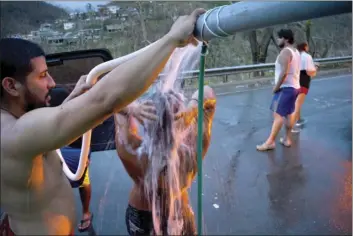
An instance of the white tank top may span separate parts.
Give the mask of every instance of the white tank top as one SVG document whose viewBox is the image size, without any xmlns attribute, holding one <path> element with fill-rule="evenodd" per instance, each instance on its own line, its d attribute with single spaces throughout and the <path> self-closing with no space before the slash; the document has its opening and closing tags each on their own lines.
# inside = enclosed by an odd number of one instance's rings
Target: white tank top
<svg viewBox="0 0 353 236">
<path fill-rule="evenodd" d="M 304 51 L 300 53 L 301 59 L 301 63 L 300 70 L 312 71 L 316 71 L 316 69 L 313 59 L 311 55 Z"/>
<path fill-rule="evenodd" d="M 289 71 L 280 88 L 287 87 L 292 87 L 296 89 L 300 89 L 300 81 L 299 83 L 300 75 L 300 69 L 301 59 L 299 51 L 295 49 L 295 51 L 289 47 L 285 47 L 290 50 L 292 54 L 292 59 L 289 65 Z M 275 63 L 275 83 L 279 82 L 278 81 L 281 68 L 281 66 L 278 61 L 278 56 Z"/>
</svg>

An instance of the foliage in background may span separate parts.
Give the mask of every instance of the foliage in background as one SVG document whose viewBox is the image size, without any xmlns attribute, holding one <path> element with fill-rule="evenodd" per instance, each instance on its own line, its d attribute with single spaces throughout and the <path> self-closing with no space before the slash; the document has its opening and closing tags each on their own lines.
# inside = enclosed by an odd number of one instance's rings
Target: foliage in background
<svg viewBox="0 0 353 236">
<path fill-rule="evenodd" d="M 102 28 L 103 30 L 98 39 L 82 40 L 75 45 L 59 46 L 51 46 L 41 42 L 41 44 L 48 53 L 96 48 L 108 48 L 114 57 L 118 57 L 139 49 L 158 39 L 167 32 L 175 19 L 180 15 L 190 13 L 194 8 L 201 7 L 207 9 L 232 3 L 228 1 L 218 2 L 209 2 L 205 1 L 199 2 L 158 2 L 154 1 L 128 2 L 115 1 L 107 5 L 117 5 L 121 7 L 116 14 L 109 14 L 103 10 L 94 12 L 92 6 L 87 5 L 87 13 L 70 21 L 77 23 L 78 28 L 74 30 L 83 29 Z M 206 68 L 230 66 L 259 63 L 274 62 L 279 50 L 275 43 L 277 30 L 284 27 L 293 29 L 296 35 L 296 42 L 309 41 L 312 55 L 317 58 L 323 57 L 351 55 L 352 49 L 352 13 L 343 15 L 333 16 L 271 27 L 262 29 L 239 33 L 233 36 L 222 39 L 217 39 L 210 42 L 209 54 L 206 61 Z M 51 22 L 60 18 L 69 18 L 64 10 L 43 2 L 1 2 L 1 35 L 3 36 L 9 33 L 26 33 L 38 27 L 40 23 Z M 116 22 L 123 27 L 121 31 L 110 33 L 105 30 L 106 25 Z M 100 21 L 94 19 L 98 16 L 109 16 L 110 20 Z M 60 25 L 56 28 L 63 30 Z"/>
</svg>

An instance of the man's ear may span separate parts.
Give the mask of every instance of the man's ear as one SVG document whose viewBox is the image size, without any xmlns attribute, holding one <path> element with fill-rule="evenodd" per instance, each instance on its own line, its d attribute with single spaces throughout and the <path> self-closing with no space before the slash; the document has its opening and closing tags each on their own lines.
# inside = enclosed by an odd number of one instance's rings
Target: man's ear
<svg viewBox="0 0 353 236">
<path fill-rule="evenodd" d="M 4 90 L 5 91 L 10 95 L 16 97 L 18 97 L 20 94 L 20 90 L 22 86 L 20 82 L 11 77 L 5 77 L 2 81 L 2 83 L 1 84 Z"/>
</svg>

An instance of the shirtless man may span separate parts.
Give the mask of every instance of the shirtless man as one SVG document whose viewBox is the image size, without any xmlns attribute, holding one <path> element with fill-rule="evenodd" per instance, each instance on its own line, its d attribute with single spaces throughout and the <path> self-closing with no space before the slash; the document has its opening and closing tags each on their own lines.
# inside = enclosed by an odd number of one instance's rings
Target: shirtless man
<svg viewBox="0 0 353 236">
<path fill-rule="evenodd" d="M 198 16 L 203 13 L 204 9 L 197 9 L 191 15 L 179 17 L 169 32 L 144 52 L 118 66 L 85 93 L 70 100 L 58 107 L 47 107 L 50 102 L 50 91 L 55 85 L 53 78 L 49 75 L 43 50 L 37 45 L 29 41 L 20 39 L 0 39 L 1 92 L 1 209 L 7 213 L 12 233 L 19 235 L 67 235 L 72 234 L 76 223 L 76 212 L 73 192 L 67 178 L 63 173 L 61 161 L 55 150 L 64 146 L 81 136 L 87 131 L 94 128 L 116 112 L 120 112 L 130 103 L 146 91 L 161 71 L 174 49 L 179 46 L 184 46 L 191 42 L 196 43 L 192 34 Z"/>
<path fill-rule="evenodd" d="M 148 170 L 148 158 L 146 155 L 138 156 L 137 149 L 142 145 L 142 139 L 139 137 L 137 123 L 133 116 L 120 114 L 115 115 L 116 139 L 117 152 L 127 172 L 134 182 L 134 185 L 130 193 L 129 202 L 126 212 L 126 225 L 129 235 L 148 235 L 154 231 L 152 208 L 151 203 L 146 196 L 145 189 L 145 175 Z M 188 194 L 187 190 L 191 185 L 194 178 L 197 172 L 197 111 L 198 105 L 197 101 L 198 95 L 198 90 L 193 95 L 186 109 L 180 110 L 174 106 L 174 110 L 169 122 L 177 122 L 177 127 L 185 130 L 190 128 L 184 143 L 177 147 L 180 159 L 185 161 L 180 161 L 180 173 L 185 173 L 180 178 L 180 190 L 179 194 L 182 204 L 184 223 L 182 235 L 196 235 L 196 230 L 193 212 L 189 204 Z M 202 158 L 204 158 L 210 143 L 212 125 L 216 104 L 216 99 L 214 91 L 208 86 L 205 86 L 204 101 L 203 151 Z M 162 231 L 166 234 L 165 223 L 166 219 L 162 219 Z M 169 133 L 159 134 L 163 140 L 163 135 L 167 140 L 170 135 Z M 172 99 L 178 96 L 172 93 L 168 98 Z M 183 151 L 184 146 L 189 147 L 190 152 Z M 168 209 L 168 203 L 161 208 Z M 139 106 L 144 106 L 151 102 L 149 101 Z M 163 189 L 161 181 L 158 188 Z M 167 132 L 166 128 L 162 128 L 162 132 Z M 160 175 L 162 182 L 165 175 Z M 164 120 L 162 123 L 166 124 L 168 121 Z M 139 109 L 138 106 L 134 109 Z"/>
</svg>

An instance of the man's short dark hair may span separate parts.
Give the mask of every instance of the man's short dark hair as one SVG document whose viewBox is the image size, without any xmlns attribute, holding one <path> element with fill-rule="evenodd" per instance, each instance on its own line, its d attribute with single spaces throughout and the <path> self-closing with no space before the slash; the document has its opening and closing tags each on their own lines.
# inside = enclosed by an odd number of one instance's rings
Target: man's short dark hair
<svg viewBox="0 0 353 236">
<path fill-rule="evenodd" d="M 289 41 L 288 42 L 288 43 L 293 44 L 294 42 L 294 35 L 292 31 L 293 30 L 287 29 L 282 29 L 278 31 L 277 34 L 279 38 L 283 38 Z"/>
<path fill-rule="evenodd" d="M 0 41 L 0 71 L 1 81 L 6 77 L 11 77 L 23 83 L 28 74 L 32 72 L 31 59 L 41 56 L 45 56 L 43 49 L 38 45 L 30 41 L 22 39 L 16 38 L 2 38 Z M 1 85 L 1 98 L 3 95 L 3 89 Z"/>
</svg>

